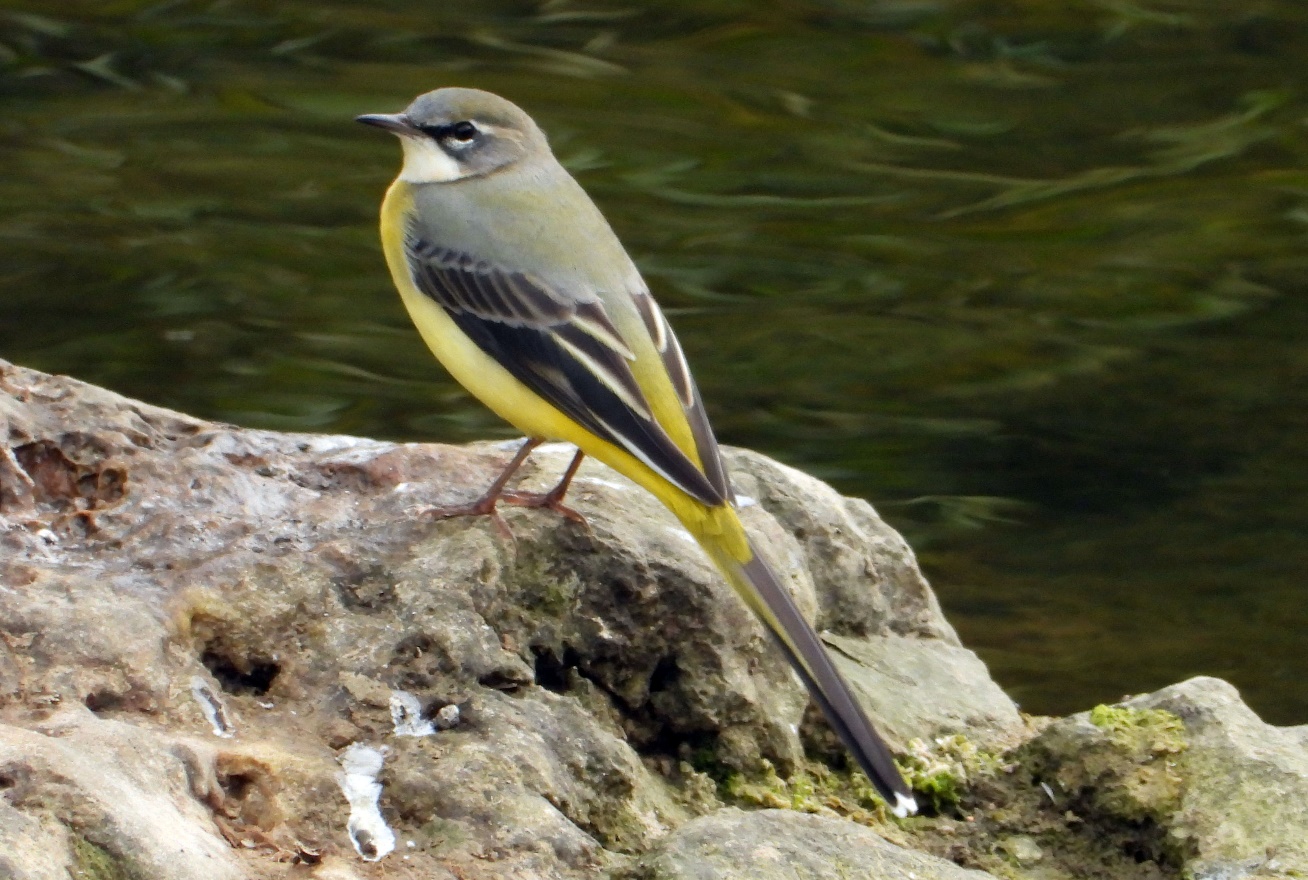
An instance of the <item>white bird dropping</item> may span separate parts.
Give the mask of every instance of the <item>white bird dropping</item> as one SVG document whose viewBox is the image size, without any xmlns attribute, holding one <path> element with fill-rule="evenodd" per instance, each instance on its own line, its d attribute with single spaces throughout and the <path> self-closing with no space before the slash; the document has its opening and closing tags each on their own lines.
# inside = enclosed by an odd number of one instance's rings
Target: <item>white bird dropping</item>
<svg viewBox="0 0 1308 880">
<path fill-rule="evenodd" d="M 355 849 L 365 861 L 377 862 L 395 849 L 396 838 L 380 813 L 378 804 L 383 788 L 377 780 L 384 763 L 383 751 L 355 742 L 339 758 L 344 772 L 337 774 L 337 781 L 351 808 L 347 826 L 347 831 Z"/>
</svg>

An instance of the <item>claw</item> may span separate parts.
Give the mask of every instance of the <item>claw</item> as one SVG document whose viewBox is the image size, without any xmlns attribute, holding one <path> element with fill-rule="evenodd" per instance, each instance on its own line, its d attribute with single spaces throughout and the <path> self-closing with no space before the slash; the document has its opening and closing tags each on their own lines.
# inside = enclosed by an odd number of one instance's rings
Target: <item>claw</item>
<svg viewBox="0 0 1308 880">
<path fill-rule="evenodd" d="M 589 524 L 584 515 L 573 508 L 564 504 L 562 500 L 563 494 L 552 491 L 547 493 L 534 493 L 515 491 L 505 491 L 500 495 L 500 500 L 518 507 L 548 509 L 589 530 Z"/>
<path fill-rule="evenodd" d="M 434 506 L 421 509 L 417 515 L 429 516 L 439 519 L 443 519 L 467 516 L 486 516 L 490 518 L 497 532 L 511 544 L 514 540 L 512 533 L 507 523 L 496 508 L 496 504 L 503 496 L 486 495 L 476 501 L 467 504 Z"/>
<path fill-rule="evenodd" d="M 528 439 L 483 496 L 475 501 L 466 504 L 430 507 L 419 511 L 419 515 L 433 516 L 437 518 L 449 518 L 461 516 L 490 516 L 497 531 L 510 542 L 514 542 L 513 536 L 507 524 L 495 507 L 501 501 L 521 507 L 550 509 L 589 530 L 589 525 L 583 515 L 562 503 L 563 499 L 584 455 L 579 449 L 559 484 L 548 493 L 533 493 L 505 490 L 505 486 L 533 449 L 542 442 L 538 439 Z"/>
</svg>

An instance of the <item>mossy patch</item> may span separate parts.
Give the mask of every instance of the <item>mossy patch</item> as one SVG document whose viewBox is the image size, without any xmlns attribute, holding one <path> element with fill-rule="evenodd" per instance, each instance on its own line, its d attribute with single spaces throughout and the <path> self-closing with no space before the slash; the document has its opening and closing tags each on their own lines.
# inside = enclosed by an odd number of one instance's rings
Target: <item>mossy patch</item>
<svg viewBox="0 0 1308 880">
<path fill-rule="evenodd" d="M 1178 716 L 1167 711 L 1155 709 L 1139 709 L 1101 704 L 1093 708 L 1089 714 L 1090 722 L 1107 733 L 1115 744 L 1134 751 L 1138 750 L 1157 755 L 1182 753 L 1187 747 L 1184 724 Z"/>
<path fill-rule="evenodd" d="M 770 762 L 764 761 L 762 771 L 752 774 L 732 773 L 719 785 L 719 794 L 723 800 L 743 806 L 792 810 L 809 813 L 840 816 L 867 826 L 883 826 L 892 821 L 885 803 L 863 773 L 839 771 L 817 762 L 807 762 L 789 778 L 783 780 Z"/>
<path fill-rule="evenodd" d="M 780 778 L 771 762 L 764 759 L 762 771 L 754 774 L 734 773 L 727 776 L 719 788 L 725 799 L 764 808 L 789 809 L 811 812 L 808 795 L 802 791 L 809 786 L 799 783 L 800 773 L 788 780 Z"/>
<path fill-rule="evenodd" d="M 1099 705 L 1089 712 L 1089 721 L 1103 733 L 1105 742 L 1087 744 L 1080 761 L 1064 763 L 1057 777 L 1068 790 L 1084 790 L 1097 813 L 1130 822 L 1165 822 L 1180 806 L 1183 790 L 1183 778 L 1179 772 L 1177 759 L 1188 747 L 1184 726 L 1180 718 L 1166 711 Z"/>
<path fill-rule="evenodd" d="M 73 873 L 76 880 L 141 880 L 140 874 L 130 866 L 101 846 L 79 835 L 72 837 L 72 845 L 76 866 Z"/>
<path fill-rule="evenodd" d="M 780 778 L 771 762 L 764 761 L 762 771 L 753 774 L 730 773 L 721 779 L 718 792 L 724 800 L 746 806 L 838 815 L 866 825 L 883 825 L 892 821 L 884 800 L 861 770 L 841 771 L 819 762 L 809 761 L 787 779 Z M 910 742 L 910 753 L 898 763 L 904 778 L 918 795 L 920 805 L 926 814 L 937 814 L 957 809 L 968 788 L 977 780 L 1003 771 L 1006 766 L 1000 757 L 981 748 L 961 734 L 936 738 L 931 743 L 917 739 Z"/>
<path fill-rule="evenodd" d="M 1027 743 L 998 757 L 971 750 L 965 740 L 936 742 L 930 755 L 915 754 L 903 761 L 922 802 L 935 798 L 936 817 L 907 826 L 916 846 L 968 867 L 979 868 L 1002 878 L 1054 880 L 1159 880 L 1177 877 L 1186 859 L 1168 830 L 1183 795 L 1182 761 L 1187 745 L 1184 726 L 1178 716 L 1160 711 L 1101 706 L 1089 713 L 1048 724 Z"/>
<path fill-rule="evenodd" d="M 960 733 L 935 738 L 931 743 L 916 738 L 909 743 L 910 753 L 898 763 L 907 782 L 919 796 L 920 806 L 932 814 L 955 811 L 959 806 L 965 792 L 971 783 L 984 776 L 992 776 L 1003 770 L 1005 765 L 1000 757 L 981 748 Z"/>
<path fill-rule="evenodd" d="M 581 587 L 577 574 L 560 565 L 556 556 L 546 551 L 548 546 L 533 543 L 522 545 L 515 562 L 511 580 L 517 587 L 517 597 L 524 612 L 552 620 L 562 619 L 576 607 Z"/>
</svg>

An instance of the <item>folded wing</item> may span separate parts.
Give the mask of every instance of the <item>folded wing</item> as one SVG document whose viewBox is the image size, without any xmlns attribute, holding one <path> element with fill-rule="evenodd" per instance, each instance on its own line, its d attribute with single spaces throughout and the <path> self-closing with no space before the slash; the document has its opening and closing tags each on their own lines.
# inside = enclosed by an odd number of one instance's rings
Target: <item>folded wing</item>
<svg viewBox="0 0 1308 880">
<path fill-rule="evenodd" d="M 635 356 L 593 292 L 555 290 L 530 274 L 505 268 L 437 245 L 411 230 L 404 243 L 410 272 L 417 289 L 443 309 L 472 342 L 528 388 L 594 434 L 623 449 L 699 501 L 716 507 L 730 497 L 716 444 L 703 413 L 703 407 L 670 328 L 647 293 L 637 294 L 637 306 L 662 358 L 684 407 L 703 469 L 677 445 L 659 423 L 632 369 Z"/>
</svg>

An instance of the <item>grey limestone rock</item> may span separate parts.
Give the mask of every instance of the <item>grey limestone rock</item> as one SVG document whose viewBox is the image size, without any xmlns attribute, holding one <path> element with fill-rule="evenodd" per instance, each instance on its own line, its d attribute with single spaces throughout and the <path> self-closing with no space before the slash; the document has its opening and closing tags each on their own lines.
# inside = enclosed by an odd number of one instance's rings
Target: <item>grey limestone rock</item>
<svg viewBox="0 0 1308 880">
<path fill-rule="evenodd" d="M 892 635 L 857 638 L 827 633 L 824 637 L 838 667 L 891 742 L 905 743 L 912 739 L 962 733 L 978 743 L 1001 745 L 1012 743 L 1025 729 L 1015 704 L 991 678 L 983 662 L 970 650 L 944 640 Z"/>
<path fill-rule="evenodd" d="M 1059 808 L 1071 808 L 1104 837 L 1116 836 L 1138 853 L 1193 879 L 1299 876 L 1308 871 L 1308 726 L 1280 728 L 1262 722 L 1240 699 L 1234 687 L 1218 679 L 1199 677 L 1121 703 L 1057 720 L 1021 750 L 1023 765 L 1047 785 Z"/>
<path fill-rule="evenodd" d="M 805 760 L 799 732 L 808 697 L 752 616 L 708 564 L 688 534 L 649 496 L 598 463 L 583 466 L 569 499 L 589 520 L 586 529 L 547 512 L 505 508 L 509 539 L 487 518 L 434 519 L 423 509 L 476 497 L 512 452 L 511 444 L 459 448 L 237 429 L 149 406 L 92 386 L 0 363 L 0 767 L 6 870 L 20 878 L 58 875 L 86 861 L 158 877 L 280 876 L 286 862 L 322 876 L 375 876 L 387 870 L 467 877 L 588 877 L 622 868 L 692 817 L 721 807 L 714 785 L 686 759 L 747 772 L 766 758 L 785 772 Z M 761 500 L 743 512 L 808 614 L 847 640 L 854 663 L 864 639 L 918 641 L 962 652 L 906 546 L 867 506 L 756 455 L 734 453 L 735 477 Z M 346 832 L 347 819 L 379 784 L 378 810 L 396 835 L 395 852 L 365 863 Z M 342 794 L 340 755 L 355 743 L 379 749 L 382 770 Z M 528 489 L 548 486 L 571 452 L 554 445 L 534 454 L 523 478 Z M 414 730 L 454 706 L 460 723 L 428 736 L 396 735 L 390 707 L 397 693 Z M 896 736 L 929 736 L 958 707 L 896 721 Z M 890 703 L 915 700 L 917 684 L 886 681 Z M 956 682 L 959 672 L 921 661 L 917 673 Z M 975 663 L 960 674 L 985 676 Z"/>
<path fill-rule="evenodd" d="M 188 771 L 188 743 L 132 724 L 100 719 L 83 707 L 75 705 L 28 728 L 0 724 L 0 840 L 6 844 L 0 852 L 0 876 L 22 880 L 87 875 L 104 877 L 104 866 L 113 866 L 117 876 L 183 880 L 203 876 L 221 880 L 240 880 L 244 876 L 237 853 L 214 829 L 211 798 L 196 788 Z"/>
<path fill-rule="evenodd" d="M 1083 716 L 1055 722 L 1038 735 L 955 636 L 907 546 L 866 504 L 752 452 L 728 451 L 746 522 L 888 737 L 928 779 L 941 814 L 891 823 L 850 779 L 812 760 L 832 745 L 801 686 L 754 619 L 672 517 L 648 495 L 601 465 L 587 461 L 568 500 L 588 518 L 586 528 L 546 511 L 505 508 L 508 537 L 488 518 L 435 519 L 426 510 L 477 497 L 514 451 L 511 443 L 462 448 L 247 430 L 200 420 L 0 361 L 0 878 L 154 880 L 431 878 L 468 880 L 715 877 L 982 877 L 953 863 L 1018 878 L 1238 878 L 1308 872 L 1308 733 L 1263 725 L 1224 683 L 1198 679 L 1132 702 L 1126 710 L 1162 708 L 1182 719 L 1158 737 L 1115 738 Z M 524 468 L 523 488 L 546 489 L 566 465 L 570 449 L 547 445 Z M 747 813 L 727 808 L 732 801 L 796 809 Z"/>
<path fill-rule="evenodd" d="M 880 880 L 984 880 L 993 876 L 982 871 L 964 869 L 946 860 L 896 846 L 867 828 L 845 821 L 783 810 L 762 810 L 749 813 L 727 808 L 689 822 L 667 837 L 633 875 L 633 880 L 839 880 L 843 878 L 876 878 Z"/>
<path fill-rule="evenodd" d="M 1198 677 L 1127 702 L 1129 708 L 1165 710 L 1181 718 L 1189 746 L 1178 761 L 1183 784 L 1179 807 L 1170 819 L 1168 833 L 1185 857 L 1185 869 L 1198 879 L 1289 876 L 1308 872 L 1308 726 L 1276 727 L 1265 723 L 1241 700 L 1234 686 L 1214 678 Z"/>
<path fill-rule="evenodd" d="M 885 523 L 865 500 L 845 498 L 815 478 L 747 450 L 729 450 L 728 457 L 739 492 L 754 500 L 785 529 L 780 547 L 796 546 L 798 558 L 792 567 L 811 578 L 817 607 L 815 621 L 838 664 L 890 742 L 902 749 L 911 739 L 963 732 L 986 743 L 1009 743 L 1024 730 L 1016 705 L 991 679 L 983 663 L 959 642 L 903 538 Z"/>
</svg>

